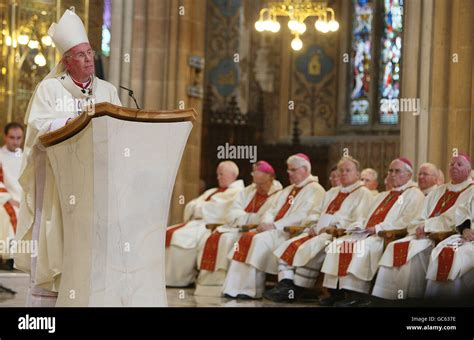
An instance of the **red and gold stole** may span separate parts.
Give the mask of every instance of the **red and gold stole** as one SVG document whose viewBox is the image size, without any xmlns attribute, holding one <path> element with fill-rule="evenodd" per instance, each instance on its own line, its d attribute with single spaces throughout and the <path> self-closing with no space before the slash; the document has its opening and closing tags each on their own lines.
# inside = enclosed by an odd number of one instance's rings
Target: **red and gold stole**
<svg viewBox="0 0 474 340">
<path fill-rule="evenodd" d="M 298 239 L 290 243 L 283 253 L 280 258 L 290 265 L 294 264 L 293 263 L 294 257 L 299 247 L 308 240 L 312 238 L 312 236 L 308 235 Z M 362 185 L 349 192 L 345 193 L 340 191 L 335 198 L 331 201 L 324 213 L 334 215 L 338 211 L 339 211 L 344 201 L 349 195 L 357 190 L 362 187 Z"/>
<path fill-rule="evenodd" d="M 392 190 L 378 206 L 369 218 L 366 224 L 366 229 L 373 227 L 378 224 L 384 221 L 388 213 L 397 201 L 400 196 L 407 190 L 416 186 L 412 186 L 400 191 L 396 191 Z M 339 252 L 338 276 L 343 276 L 347 275 L 347 270 L 352 260 L 353 252 L 353 246 L 355 241 L 348 240 L 343 242 L 342 247 L 343 251 Z"/>
<path fill-rule="evenodd" d="M 186 223 L 182 223 L 171 227 L 166 230 L 166 241 L 165 246 L 166 248 L 170 246 L 173 234 L 174 234 L 174 232 L 180 229 L 186 225 Z M 213 196 L 218 193 L 223 192 L 227 190 L 227 188 L 219 188 L 217 189 L 204 200 L 206 201 L 210 201 Z"/>
<path fill-rule="evenodd" d="M 249 232 L 243 233 L 238 242 L 238 247 L 234 253 L 233 260 L 241 262 L 245 262 L 248 255 L 253 238 L 257 233 L 253 231 Z M 274 220 L 277 221 L 284 217 L 293 203 L 294 199 L 301 190 L 307 185 L 317 181 L 310 181 L 298 189 L 295 185 L 287 197 L 284 203 L 278 212 Z"/>
<path fill-rule="evenodd" d="M 457 192 L 450 191 L 446 189 L 443 195 L 439 198 L 435 207 L 431 213 L 429 218 L 437 217 L 445 212 L 454 205 L 458 198 L 460 194 L 471 186 L 473 184 L 469 184 L 466 188 Z M 410 242 L 409 240 L 404 242 L 398 242 L 394 244 L 393 253 L 394 251 L 393 264 L 394 267 L 399 267 L 406 264 Z M 448 274 L 452 264 L 452 258 L 451 263 L 444 261 L 443 263 L 446 268 L 449 267 L 446 275 Z M 441 267 L 438 263 L 438 269 Z M 438 258 L 441 260 L 441 257 Z"/>
<path fill-rule="evenodd" d="M 216 263 L 218 250 L 218 246 L 220 238 L 222 233 L 216 231 L 210 235 L 206 241 L 203 252 L 200 268 L 202 270 L 214 271 Z M 263 194 L 265 195 L 259 194 L 257 191 L 251 200 L 246 207 L 244 211 L 248 213 L 257 213 L 261 207 L 271 195 Z"/>
</svg>

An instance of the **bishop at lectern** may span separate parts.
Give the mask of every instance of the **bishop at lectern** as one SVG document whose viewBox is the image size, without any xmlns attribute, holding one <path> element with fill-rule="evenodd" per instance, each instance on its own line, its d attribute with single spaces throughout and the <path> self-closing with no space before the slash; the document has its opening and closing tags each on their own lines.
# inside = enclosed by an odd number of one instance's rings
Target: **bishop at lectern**
<svg viewBox="0 0 474 340">
<path fill-rule="evenodd" d="M 109 102 L 120 105 L 116 90 L 113 85 L 94 76 L 93 53 L 82 21 L 74 12 L 67 10 L 57 24 L 53 23 L 48 32 L 62 56 L 61 61 L 37 87 L 30 101 L 25 120 L 27 127 L 25 143 L 25 151 L 20 179 L 23 192 L 17 231 L 17 240 L 38 242 L 39 252 L 37 257 L 32 257 L 28 254 L 16 254 L 15 261 L 17 268 L 31 273 L 31 281 L 27 306 L 55 306 L 62 258 L 61 239 L 62 224 L 57 194 L 49 163 L 44 149 L 39 142 L 39 136 L 62 126 L 79 114 L 87 101 L 93 99 L 97 102 Z"/>
</svg>

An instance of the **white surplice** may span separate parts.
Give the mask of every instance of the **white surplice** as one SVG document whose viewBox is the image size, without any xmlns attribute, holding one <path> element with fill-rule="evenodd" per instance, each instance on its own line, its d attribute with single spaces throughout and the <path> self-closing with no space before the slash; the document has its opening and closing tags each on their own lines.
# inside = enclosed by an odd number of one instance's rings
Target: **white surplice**
<svg viewBox="0 0 474 340">
<path fill-rule="evenodd" d="M 376 235 L 380 230 L 392 230 L 403 229 L 415 218 L 420 214 L 424 200 L 424 196 L 415 183 L 410 180 L 404 185 L 393 189 L 392 191 L 402 192 L 390 209 L 381 223 L 375 225 L 375 235 L 370 236 L 366 233 L 354 232 L 339 238 L 329 245 L 327 249 L 327 254 L 321 270 L 325 274 L 323 284 L 327 288 L 337 288 L 339 282 L 339 288 L 365 293 L 369 292 L 371 281 L 377 272 L 378 264 L 383 252 L 383 239 Z M 355 242 L 353 246 L 353 255 L 347 270 L 347 275 L 343 275 L 339 276 L 339 264 L 341 248 L 344 241 L 351 241 Z M 386 191 L 379 194 L 372 203 L 367 215 L 361 220 L 349 227 L 349 230 L 355 227 L 359 227 L 363 231 L 366 227 L 371 216 L 390 193 L 390 191 Z"/>
<path fill-rule="evenodd" d="M 29 253 L 15 253 L 15 266 L 20 270 L 31 273 L 31 286 L 27 304 L 31 306 L 54 306 L 60 281 L 63 242 L 62 237 L 62 221 L 60 204 L 50 163 L 46 155 L 45 149 L 39 141 L 40 136 L 66 124 L 67 119 L 76 117 L 89 105 L 94 103 L 109 102 L 116 105 L 121 105 L 115 87 L 111 84 L 96 77 L 92 77 L 92 82 L 89 88 L 83 92 L 81 88 L 77 86 L 67 72 L 62 72 L 58 76 L 41 81 L 37 87 L 29 103 L 25 121 L 27 125 L 24 152 L 20 177 L 19 181 L 23 190 L 21 200 L 16 238 L 18 241 L 37 244 L 38 254 L 35 258 Z"/>
<path fill-rule="evenodd" d="M 228 213 L 227 219 L 228 223 L 217 228 L 215 231 L 221 233 L 218 244 L 218 248 L 216 260 L 215 270 L 211 271 L 200 268 L 202 257 L 206 242 L 211 234 L 202 238 L 199 246 L 197 264 L 199 271 L 196 286 L 195 295 L 200 296 L 220 296 L 230 260 L 228 258 L 229 252 L 233 251 L 233 249 L 240 236 L 239 227 L 244 225 L 255 224 L 259 224 L 263 215 L 272 205 L 277 196 L 277 192 L 281 190 L 283 185 L 278 181 L 274 180 L 269 190 L 267 199 L 257 212 L 248 213 L 245 210 L 255 196 L 257 191 L 255 184 L 249 185 L 236 196 Z"/>
<path fill-rule="evenodd" d="M 234 199 L 239 192 L 244 189 L 244 184 L 242 180 L 236 180 L 228 186 L 227 190 L 213 194 L 219 189 L 215 188 L 207 190 L 201 195 L 188 203 L 185 208 L 184 215 L 185 226 L 182 227 L 173 232 L 170 244 L 166 249 L 165 253 L 166 267 L 166 285 L 171 286 L 182 287 L 187 286 L 195 281 L 197 272 L 196 266 L 198 249 L 201 239 L 211 233 L 206 228 L 206 224 L 222 224 L 227 223 L 227 214 L 231 206 Z M 212 195 L 211 199 L 207 201 L 205 200 Z M 168 230 L 175 227 L 177 226 L 170 226 Z"/>
<path fill-rule="evenodd" d="M 223 293 L 235 297 L 240 294 L 243 294 L 255 298 L 260 298 L 263 293 L 265 282 L 265 273 L 274 274 L 278 274 L 278 258 L 274 256 L 273 252 L 278 246 L 288 239 L 289 235 L 283 230 L 285 226 L 301 225 L 311 211 L 315 211 L 320 204 L 321 206 L 325 191 L 323 187 L 318 183 L 317 177 L 310 176 L 296 186 L 303 189 L 292 199 L 292 203 L 283 218 L 275 221 L 278 213 L 285 204 L 288 198 L 295 186 L 291 185 L 282 190 L 278 195 L 274 202 L 272 207 L 263 215 L 261 223 L 274 223 L 276 229 L 263 232 L 256 234 L 253 238 L 246 258 L 245 263 L 234 260 L 231 261 L 223 287 Z M 232 259 L 234 251 L 229 254 L 229 259 Z"/>
<path fill-rule="evenodd" d="M 385 250 L 382 257 L 379 262 L 379 270 L 373 290 L 372 295 L 387 299 L 405 299 L 409 297 L 420 298 L 424 296 L 426 284 L 426 274 L 430 256 L 434 243 L 428 238 L 417 239 L 415 235 L 416 228 L 419 224 L 423 224 L 425 232 L 429 233 L 434 232 L 443 232 L 455 230 L 455 213 L 458 206 L 467 203 L 472 195 L 472 188 L 467 187 L 471 185 L 472 181 L 470 179 L 458 184 L 447 183 L 439 186 L 428 195 L 425 199 L 422 212 L 419 217 L 413 220 L 408 226 L 409 235 L 403 238 L 390 243 Z M 457 192 L 464 190 L 458 197 L 454 205 L 443 213 L 436 216 L 430 217 L 438 202 L 443 196 L 446 190 Z M 400 266 L 394 266 L 394 245 L 402 242 L 409 242 L 406 263 Z"/>
</svg>

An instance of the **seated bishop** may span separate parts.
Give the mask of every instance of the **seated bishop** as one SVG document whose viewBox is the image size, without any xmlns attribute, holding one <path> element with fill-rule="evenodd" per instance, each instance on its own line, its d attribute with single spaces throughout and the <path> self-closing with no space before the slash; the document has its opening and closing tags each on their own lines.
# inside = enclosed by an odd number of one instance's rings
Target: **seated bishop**
<svg viewBox="0 0 474 340">
<path fill-rule="evenodd" d="M 379 270 L 372 294 L 380 298 L 391 299 L 422 298 L 425 293 L 427 269 L 431 253 L 434 246 L 434 241 L 428 237 L 428 234 L 455 232 L 455 212 L 458 206 L 467 203 L 472 196 L 471 188 L 473 183 L 470 177 L 471 166 L 469 157 L 463 153 L 452 157 L 449 167 L 449 176 L 451 180 L 448 184 L 441 184 L 426 197 L 422 211 L 421 216 L 413 221 L 407 230 L 409 235 L 393 242 L 389 243 L 379 263 Z"/>
<path fill-rule="evenodd" d="M 344 229 L 358 220 L 364 218 L 373 199 L 373 193 L 361 182 L 360 163 L 352 157 L 343 157 L 338 163 L 337 167 L 341 185 L 330 189 L 324 196 L 323 202 L 316 210 L 314 215 L 310 215 L 308 219 L 309 223 L 314 225 L 298 236 L 294 237 L 283 243 L 275 250 L 274 254 L 279 260 L 278 277 L 279 283 L 272 289 L 264 293 L 264 297 L 275 302 L 283 302 L 298 299 L 302 294 L 305 288 L 310 288 L 314 287 L 326 254 L 324 249 L 332 239 L 331 235 L 325 231 L 331 228 Z"/>
<path fill-rule="evenodd" d="M 237 194 L 228 213 L 227 218 L 228 223 L 217 227 L 215 231 L 203 238 L 199 246 L 197 266 L 200 271 L 197 280 L 196 289 L 194 294 L 198 296 L 220 296 L 230 260 L 228 259 L 228 255 L 233 249 L 241 234 L 241 230 L 247 228 L 247 229 L 259 224 L 263 215 L 271 206 L 278 193 L 282 188 L 281 183 L 275 179 L 275 172 L 272 166 L 266 161 L 259 161 L 253 167 L 252 177 L 253 183 Z"/>
<path fill-rule="evenodd" d="M 383 253 L 384 239 L 378 236 L 378 232 L 404 229 L 414 218 L 418 217 L 421 212 L 424 196 L 412 179 L 413 175 L 413 168 L 411 162 L 405 158 L 397 158 L 390 163 L 388 172 L 392 189 L 376 196 L 365 218 L 355 223 L 345 230 L 347 234 L 335 240 L 327 247 L 327 254 L 321 270 L 324 274 L 323 286 L 327 288 L 343 290 L 344 294 L 335 294 L 330 297 L 328 303 L 333 303 L 337 306 L 360 306 L 370 303 L 368 296 L 372 281 L 376 274 L 379 261 Z"/>
<path fill-rule="evenodd" d="M 456 210 L 455 218 L 456 226 L 456 233 L 439 243 L 434 249 L 431 254 L 427 272 L 427 284 L 425 297 L 438 300 L 459 300 L 474 297 L 474 227 L 472 223 L 474 215 L 474 185 L 469 188 L 471 192 L 469 201 L 459 206 Z"/>
<path fill-rule="evenodd" d="M 207 190 L 199 197 L 187 203 L 184 212 L 184 223 L 168 227 L 166 233 L 166 248 L 165 252 L 166 268 L 166 286 L 185 287 L 195 282 L 197 271 L 196 265 L 197 259 L 198 245 L 207 232 L 206 224 L 222 224 L 226 222 L 226 216 L 236 195 L 244 188 L 243 180 L 238 180 L 239 170 L 236 164 L 231 161 L 222 161 L 217 168 L 217 173 L 218 187 Z"/>
<path fill-rule="evenodd" d="M 271 274 L 278 274 L 278 262 L 272 251 L 289 238 L 289 233 L 283 231 L 285 227 L 300 225 L 311 211 L 321 204 L 325 191 L 319 183 L 317 177 L 311 176 L 311 164 L 308 155 L 300 153 L 290 156 L 287 160 L 289 179 L 291 184 L 279 193 L 272 206 L 263 216 L 257 228 L 249 232 L 243 233 L 235 247 L 234 251 L 229 254 L 231 261 L 223 287 L 223 292 L 227 297 L 236 298 L 261 298 L 264 290 L 266 273 Z"/>
</svg>

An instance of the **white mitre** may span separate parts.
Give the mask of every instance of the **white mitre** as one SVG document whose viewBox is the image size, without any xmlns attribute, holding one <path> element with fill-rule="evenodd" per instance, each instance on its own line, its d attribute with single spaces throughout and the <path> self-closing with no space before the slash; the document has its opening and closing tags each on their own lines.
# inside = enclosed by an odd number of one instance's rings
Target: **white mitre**
<svg viewBox="0 0 474 340">
<path fill-rule="evenodd" d="M 74 47 L 82 43 L 89 43 L 89 40 L 87 36 L 86 30 L 82 21 L 78 15 L 74 12 L 70 10 L 66 10 L 61 18 L 58 23 L 52 23 L 48 31 L 48 34 L 52 39 L 59 53 L 62 55 L 69 50 Z"/>
</svg>

